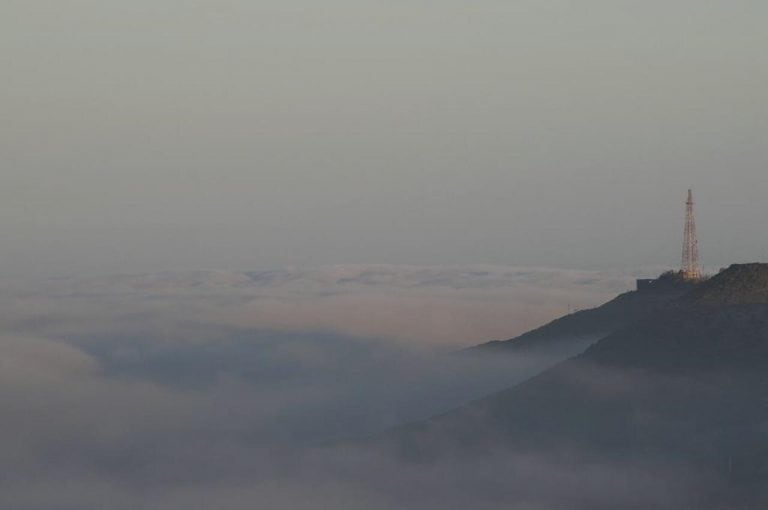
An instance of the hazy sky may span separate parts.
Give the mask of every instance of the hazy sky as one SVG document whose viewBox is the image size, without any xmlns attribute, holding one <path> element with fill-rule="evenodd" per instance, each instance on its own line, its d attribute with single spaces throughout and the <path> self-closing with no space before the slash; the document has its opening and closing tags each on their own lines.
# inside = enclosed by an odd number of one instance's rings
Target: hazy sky
<svg viewBox="0 0 768 510">
<path fill-rule="evenodd" d="M 761 0 L 578 0 L 294 0 L 4 0 L 0 9 L 0 155 L 0 274 L 53 274 L 125 272 L 214 267 L 240 269 L 361 262 L 429 264 L 482 263 L 621 269 L 678 262 L 685 190 L 692 185 L 697 193 L 702 255 L 708 264 L 768 259 L 768 55 L 768 3 Z"/>
</svg>

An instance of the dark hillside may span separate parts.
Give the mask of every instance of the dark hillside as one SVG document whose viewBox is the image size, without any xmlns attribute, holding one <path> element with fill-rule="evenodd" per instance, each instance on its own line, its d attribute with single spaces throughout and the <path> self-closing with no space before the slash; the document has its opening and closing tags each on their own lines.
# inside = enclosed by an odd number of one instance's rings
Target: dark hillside
<svg viewBox="0 0 768 510">
<path fill-rule="evenodd" d="M 555 320 L 541 327 L 509 340 L 488 342 L 466 350 L 473 353 L 516 354 L 551 356 L 562 360 L 579 353 L 598 340 L 651 314 L 662 310 L 665 306 L 691 289 L 691 284 L 669 280 L 658 279 L 659 284 L 644 290 L 627 292 L 596 308 L 579 311 Z"/>
<path fill-rule="evenodd" d="M 699 481 L 687 508 L 768 508 L 768 264 L 735 265 L 658 312 L 599 341 L 580 356 L 566 361 L 522 384 L 429 421 L 401 428 L 381 440 L 394 446 L 409 459 L 424 461 L 447 456 L 478 457 L 502 450 L 519 454 L 540 454 L 580 462 L 659 463 L 666 466 L 681 465 Z"/>
<path fill-rule="evenodd" d="M 702 305 L 735 305 L 758 304 L 768 304 L 768 271 L 766 271 L 766 264 L 754 263 L 750 264 L 739 264 L 733 265 L 708 281 L 690 293 L 686 298 L 690 301 Z"/>
</svg>

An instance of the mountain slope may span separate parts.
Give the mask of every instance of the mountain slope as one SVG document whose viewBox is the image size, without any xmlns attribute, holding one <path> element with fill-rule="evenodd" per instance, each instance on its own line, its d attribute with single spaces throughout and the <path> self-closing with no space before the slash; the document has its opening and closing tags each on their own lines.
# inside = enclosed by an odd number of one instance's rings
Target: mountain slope
<svg viewBox="0 0 768 510">
<path fill-rule="evenodd" d="M 580 311 L 557 319 L 545 325 L 510 340 L 489 342 L 466 350 L 476 354 L 488 353 L 521 354 L 556 357 L 562 360 L 579 353 L 598 340 L 647 316 L 663 309 L 672 301 L 690 291 L 693 285 L 663 277 L 658 280 L 659 284 L 647 289 L 627 292 L 596 308 Z"/>
<path fill-rule="evenodd" d="M 695 480 L 687 505 L 673 508 L 765 508 L 768 504 L 768 291 L 768 264 L 733 265 L 732 267 L 637 324 L 609 335 L 583 353 L 517 386 L 426 422 L 403 427 L 378 441 L 396 448 L 408 458 L 422 461 L 443 457 L 483 456 L 503 450 L 517 454 L 538 454 L 579 464 L 591 462 L 654 463 L 665 466 L 678 465 Z"/>
</svg>

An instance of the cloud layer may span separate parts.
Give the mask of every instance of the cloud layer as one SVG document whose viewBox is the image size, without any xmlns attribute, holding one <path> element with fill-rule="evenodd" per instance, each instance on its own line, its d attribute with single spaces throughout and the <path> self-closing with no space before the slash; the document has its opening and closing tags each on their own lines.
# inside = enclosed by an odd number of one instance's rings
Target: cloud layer
<svg viewBox="0 0 768 510">
<path fill-rule="evenodd" d="M 323 330 L 353 336 L 399 340 L 411 344 L 457 347 L 468 346 L 494 339 L 507 339 L 575 309 L 594 306 L 632 287 L 632 279 L 626 275 L 585 271 L 495 266 L 363 266 L 357 265 L 244 273 L 234 272 L 187 272 L 93 278 L 47 280 L 33 289 L 26 288 L 3 300 L 5 315 L 14 322 L 23 319 L 55 323 L 58 333 L 67 327 L 62 322 L 76 322 L 76 330 L 86 326 L 114 329 L 115 321 L 134 328 L 140 315 L 147 321 L 157 316 L 174 320 L 261 330 L 310 331 Z"/>
<path fill-rule="evenodd" d="M 476 465 L 407 466 L 380 453 L 326 447 L 341 439 L 371 435 L 404 422 L 426 418 L 531 376 L 553 361 L 546 359 L 489 359 L 447 354 L 453 347 L 487 339 L 490 331 L 507 338 L 530 322 L 542 322 L 559 308 L 596 301 L 626 285 L 627 277 L 578 272 L 514 268 L 404 268 L 360 266 L 256 273 L 201 272 L 51 281 L 6 292 L 0 298 L 0 404 L 4 410 L 0 433 L 0 509 L 116 509 L 265 508 L 298 510 L 308 508 L 450 508 L 476 501 L 478 508 L 500 508 L 498 502 L 519 501 L 522 510 L 539 480 L 573 476 L 542 459 L 499 459 Z M 511 473 L 522 481 L 512 488 L 504 481 Z M 483 497 L 482 486 L 493 489 Z"/>
</svg>

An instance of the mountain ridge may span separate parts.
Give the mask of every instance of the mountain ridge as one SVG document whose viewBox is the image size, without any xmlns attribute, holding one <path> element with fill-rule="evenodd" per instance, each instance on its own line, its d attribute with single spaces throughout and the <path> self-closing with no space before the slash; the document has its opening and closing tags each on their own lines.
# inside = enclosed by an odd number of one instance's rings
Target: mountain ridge
<svg viewBox="0 0 768 510">
<path fill-rule="evenodd" d="M 656 285 L 626 292 L 597 307 L 578 311 L 556 319 L 546 324 L 508 340 L 495 340 L 467 348 L 464 352 L 480 354 L 541 355 L 552 356 L 559 361 L 580 353 L 600 339 L 649 315 L 662 309 L 691 290 L 697 283 L 683 281 L 669 277 L 665 274 L 653 281 Z"/>
<path fill-rule="evenodd" d="M 768 264 L 739 264 L 730 267 L 657 312 L 596 342 L 581 354 L 560 363 L 522 383 L 426 421 L 401 427 L 375 440 L 373 444 L 394 448 L 402 457 L 419 462 L 454 456 L 484 457 L 506 451 L 513 455 L 539 454 L 570 462 L 621 462 L 681 465 L 696 476 L 697 489 L 691 492 L 690 508 L 753 508 L 768 505 L 768 299 Z"/>
</svg>

